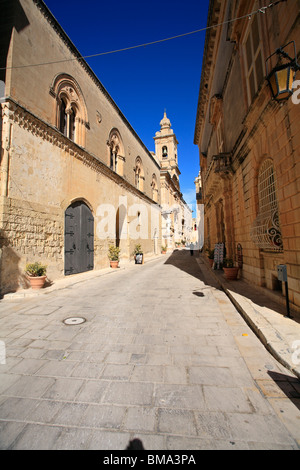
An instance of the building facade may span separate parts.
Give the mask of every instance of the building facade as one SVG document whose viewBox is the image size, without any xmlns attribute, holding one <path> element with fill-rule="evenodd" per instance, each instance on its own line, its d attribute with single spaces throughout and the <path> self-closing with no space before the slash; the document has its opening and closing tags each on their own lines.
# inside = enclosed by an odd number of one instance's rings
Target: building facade
<svg viewBox="0 0 300 470">
<path fill-rule="evenodd" d="M 204 245 L 204 208 L 202 196 L 202 191 L 201 170 L 198 174 L 194 181 L 195 186 L 196 202 L 196 218 L 194 226 L 194 230 L 197 234 L 194 234 L 195 244 L 196 242 L 198 250 L 202 250 Z"/>
<path fill-rule="evenodd" d="M 123 261 L 132 258 L 135 245 L 140 243 L 146 256 L 160 251 L 161 241 L 160 202 L 160 165 L 154 155 L 149 152 L 116 104 L 45 5 L 42 0 L 0 0 L 1 16 L 0 89 L 4 94 L 1 98 L 1 176 L 0 180 L 1 266 L 1 294 L 26 286 L 25 269 L 26 263 L 37 261 L 47 265 L 47 277 L 52 280 L 68 275 L 108 266 L 108 245 L 119 245 Z M 46 50 L 48 64 L 44 64 Z"/>
<path fill-rule="evenodd" d="M 300 35 L 299 20 L 300 2 L 296 0 L 271 4 L 267 7 L 260 1 L 229 0 L 223 1 L 211 0 L 208 15 L 208 30 L 206 36 L 196 121 L 194 142 L 199 148 L 201 175 L 201 201 L 204 205 L 205 229 L 205 247 L 212 250 L 216 243 L 224 243 L 227 257 L 239 261 L 241 277 L 255 285 L 266 287 L 271 290 L 285 293 L 285 284 L 278 280 L 277 265 L 284 264 L 287 268 L 290 301 L 296 309 L 300 307 L 300 107 L 292 98 L 279 101 L 273 98 L 268 81 L 266 63 L 270 69 L 280 64 L 275 61 L 281 55 L 273 53 L 280 48 L 292 59 L 297 59 L 298 49 L 294 58 L 293 44 L 300 45 Z"/>
</svg>

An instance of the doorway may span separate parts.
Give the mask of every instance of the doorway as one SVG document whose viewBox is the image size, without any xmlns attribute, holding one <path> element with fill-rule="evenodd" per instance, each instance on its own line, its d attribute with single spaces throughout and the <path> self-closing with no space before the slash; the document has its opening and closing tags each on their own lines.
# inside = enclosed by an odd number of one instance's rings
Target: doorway
<svg viewBox="0 0 300 470">
<path fill-rule="evenodd" d="M 88 206 L 82 201 L 76 201 L 67 208 L 65 212 L 65 267 L 64 271 L 65 275 L 75 274 L 91 270 L 94 268 L 94 218 L 92 213 Z"/>
</svg>

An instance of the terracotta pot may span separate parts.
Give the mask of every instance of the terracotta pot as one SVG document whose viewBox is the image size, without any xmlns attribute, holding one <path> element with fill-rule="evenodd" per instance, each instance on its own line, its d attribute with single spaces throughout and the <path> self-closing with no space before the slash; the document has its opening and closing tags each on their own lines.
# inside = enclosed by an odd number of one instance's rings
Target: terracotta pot
<svg viewBox="0 0 300 470">
<path fill-rule="evenodd" d="M 209 263 L 212 268 L 214 261 L 214 259 L 209 258 L 208 261 L 209 259 Z"/>
<path fill-rule="evenodd" d="M 44 276 L 38 276 L 34 277 L 30 276 L 27 276 L 30 282 L 32 290 L 33 289 L 40 289 L 44 286 L 46 279 L 47 276 L 46 275 Z"/>
<path fill-rule="evenodd" d="M 119 261 L 118 260 L 114 261 L 116 260 L 110 260 L 110 267 L 113 268 L 118 268 Z"/>
<path fill-rule="evenodd" d="M 225 277 L 229 280 L 236 280 L 237 278 L 239 267 L 230 267 L 232 268 L 223 267 L 224 273 L 225 273 Z"/>
</svg>

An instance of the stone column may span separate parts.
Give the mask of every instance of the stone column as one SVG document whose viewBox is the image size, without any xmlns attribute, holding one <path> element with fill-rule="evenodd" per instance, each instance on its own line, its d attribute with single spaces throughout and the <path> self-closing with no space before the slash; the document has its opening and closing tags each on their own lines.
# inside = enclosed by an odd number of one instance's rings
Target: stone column
<svg viewBox="0 0 300 470">
<path fill-rule="evenodd" d="M 2 152 L 0 176 L 1 192 L 1 196 L 6 197 L 8 196 L 8 179 L 9 163 L 11 142 L 12 130 L 12 123 L 10 118 L 12 111 L 8 102 L 1 104 L 2 110 Z"/>
</svg>

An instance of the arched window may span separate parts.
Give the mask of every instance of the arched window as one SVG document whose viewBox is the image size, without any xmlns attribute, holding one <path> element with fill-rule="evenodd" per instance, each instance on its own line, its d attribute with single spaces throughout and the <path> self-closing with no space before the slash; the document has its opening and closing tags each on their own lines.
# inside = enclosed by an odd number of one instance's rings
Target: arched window
<svg viewBox="0 0 300 470">
<path fill-rule="evenodd" d="M 167 146 L 163 146 L 162 149 L 162 156 L 163 158 L 167 158 L 168 156 L 168 150 Z"/>
<path fill-rule="evenodd" d="M 74 108 L 72 107 L 69 112 L 69 133 L 68 137 L 72 140 L 74 141 L 75 139 L 75 118 L 76 116 Z"/>
<path fill-rule="evenodd" d="M 261 165 L 258 176 L 258 215 L 252 226 L 251 233 L 251 237 L 253 241 L 259 248 L 270 251 L 282 251 L 282 240 L 279 219 L 276 185 L 276 176 L 272 159 L 266 159 Z"/>
<path fill-rule="evenodd" d="M 135 187 L 141 191 L 145 190 L 144 189 L 144 173 L 143 168 L 142 161 L 140 157 L 137 157 L 136 159 L 134 171 L 135 175 Z"/>
<path fill-rule="evenodd" d="M 109 155 L 108 156 L 108 164 L 110 169 L 118 173 L 119 175 L 123 176 L 124 170 L 124 163 L 125 159 L 123 142 L 119 132 L 117 129 L 113 129 L 110 133 L 109 138 L 107 142 Z"/>
<path fill-rule="evenodd" d="M 50 90 L 51 95 L 56 98 L 55 114 L 54 118 L 55 124 L 59 131 L 63 133 L 68 138 L 80 145 L 85 146 L 85 128 L 88 127 L 87 111 L 81 90 L 76 81 L 70 76 L 66 74 L 60 74 L 54 78 L 53 84 Z"/>
<path fill-rule="evenodd" d="M 153 174 L 152 177 L 152 181 L 151 185 L 152 191 L 152 199 L 156 202 L 158 202 L 158 193 L 157 178 L 155 174 Z"/>
<path fill-rule="evenodd" d="M 67 135 L 67 121 L 66 104 L 63 98 L 61 98 L 59 106 L 59 127 L 58 125 L 60 132 L 61 132 L 65 135 Z"/>
<path fill-rule="evenodd" d="M 65 97 L 62 97 L 59 104 L 58 109 L 59 118 L 58 127 L 59 129 L 65 136 L 74 141 L 75 139 L 75 129 L 76 123 L 75 119 L 76 117 L 76 113 L 73 106 L 68 108 Z"/>
</svg>

